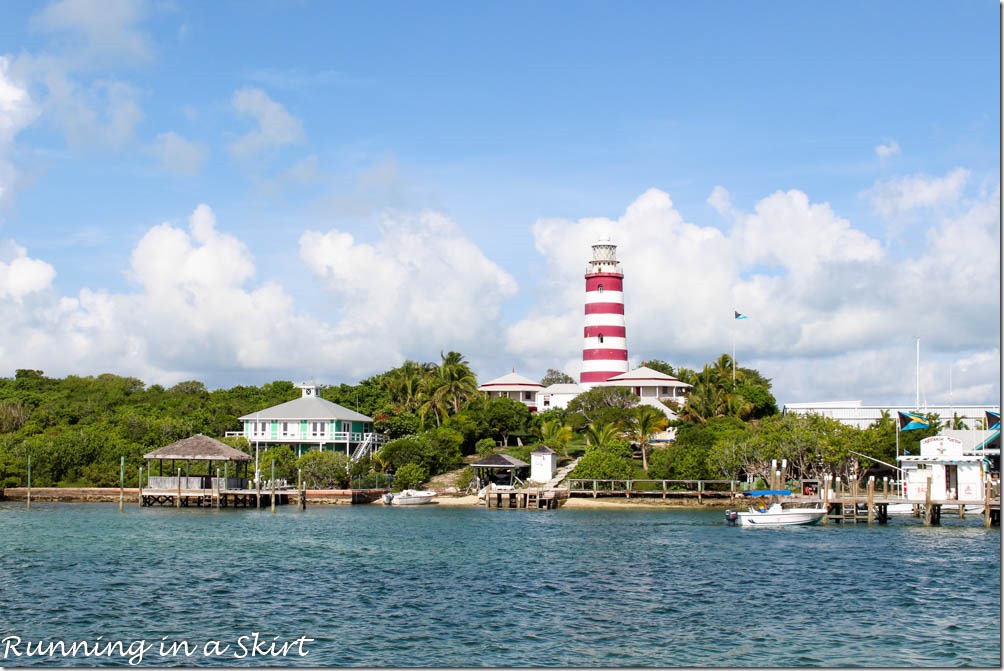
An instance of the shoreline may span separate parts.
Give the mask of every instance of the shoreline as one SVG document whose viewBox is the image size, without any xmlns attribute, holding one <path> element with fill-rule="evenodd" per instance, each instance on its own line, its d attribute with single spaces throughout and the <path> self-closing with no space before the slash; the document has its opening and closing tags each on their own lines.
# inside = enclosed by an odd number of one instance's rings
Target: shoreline
<svg viewBox="0 0 1004 671">
<path fill-rule="evenodd" d="M 602 508 L 643 509 L 725 509 L 736 504 L 728 499 L 706 499 L 700 502 L 689 498 L 674 498 L 670 499 L 638 497 L 608 496 L 594 498 L 590 496 L 567 497 L 559 508 L 576 508 L 581 509 Z M 123 498 L 127 504 L 136 505 L 139 494 L 139 488 L 127 487 L 121 490 L 117 487 L 64 488 L 60 487 L 31 487 L 31 502 L 84 503 L 118 503 Z M 353 490 L 306 490 L 307 505 L 352 505 Z M 484 503 L 475 495 L 438 494 L 432 504 L 444 507 L 484 507 Z M 0 489 L 0 501 L 26 502 L 28 489 L 23 487 Z M 373 502 L 354 505 L 383 505 L 379 496 Z"/>
</svg>

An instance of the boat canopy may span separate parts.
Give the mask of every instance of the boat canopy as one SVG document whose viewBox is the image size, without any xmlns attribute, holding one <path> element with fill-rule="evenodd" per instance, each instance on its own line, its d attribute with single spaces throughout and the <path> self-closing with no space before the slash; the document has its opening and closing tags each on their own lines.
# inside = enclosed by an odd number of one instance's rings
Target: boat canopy
<svg viewBox="0 0 1004 671">
<path fill-rule="evenodd" d="M 742 495 L 749 497 L 778 496 L 789 496 L 793 493 L 788 489 L 781 489 L 779 490 L 756 490 L 745 492 Z"/>
</svg>

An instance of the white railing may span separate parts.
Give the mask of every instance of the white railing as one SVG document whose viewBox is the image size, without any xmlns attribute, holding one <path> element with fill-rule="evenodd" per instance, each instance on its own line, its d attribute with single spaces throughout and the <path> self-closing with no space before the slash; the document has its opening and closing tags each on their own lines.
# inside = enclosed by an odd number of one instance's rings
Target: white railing
<svg viewBox="0 0 1004 671">
<path fill-rule="evenodd" d="M 315 434 L 311 432 L 291 431 L 284 434 L 278 431 L 273 438 L 271 432 L 260 433 L 255 431 L 248 435 L 240 432 L 227 432 L 227 436 L 234 433 L 238 436 L 244 436 L 252 443 L 256 441 L 278 443 L 286 442 L 327 444 L 332 443 L 360 443 L 372 439 L 378 444 L 387 443 L 387 438 L 381 434 L 373 433 L 345 432 L 321 433 Z"/>
</svg>

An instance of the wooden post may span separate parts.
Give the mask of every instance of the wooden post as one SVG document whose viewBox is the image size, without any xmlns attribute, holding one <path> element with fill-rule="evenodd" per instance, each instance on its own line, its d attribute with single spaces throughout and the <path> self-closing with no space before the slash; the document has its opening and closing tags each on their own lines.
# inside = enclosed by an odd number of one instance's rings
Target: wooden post
<svg viewBox="0 0 1004 671">
<path fill-rule="evenodd" d="M 221 502 L 221 489 L 220 470 L 218 466 L 216 469 L 216 479 L 215 483 L 216 495 L 216 508 L 219 509 Z"/>
<path fill-rule="evenodd" d="M 933 476 L 928 476 L 926 483 L 925 501 L 924 520 L 924 525 L 927 526 L 931 525 L 933 520 L 931 498 L 931 490 L 933 482 Z"/>
<path fill-rule="evenodd" d="M 31 496 L 31 456 L 29 453 L 27 463 L 27 489 L 26 506 L 26 510 L 30 510 Z"/>
<path fill-rule="evenodd" d="M 597 498 L 598 494 L 597 484 L 597 480 L 593 479 L 593 499 Z"/>
<path fill-rule="evenodd" d="M 302 477 L 302 468 L 298 470 L 297 480 L 298 486 L 297 485 L 299 501 L 298 499 L 298 510 L 302 511 L 305 510 L 305 489 Z"/>
<path fill-rule="evenodd" d="M 884 499 L 888 499 L 888 476 L 884 476 L 883 479 L 883 497 Z"/>
<path fill-rule="evenodd" d="M 181 468 L 177 468 L 177 489 L 176 508 L 180 508 L 181 504 L 181 493 L 182 489 L 181 484 Z"/>
<path fill-rule="evenodd" d="M 138 506 L 142 507 L 143 493 L 143 467 L 140 465 L 138 473 L 138 498 L 137 500 Z"/>
<path fill-rule="evenodd" d="M 630 499 L 631 495 L 631 490 L 632 482 L 630 479 L 626 480 L 625 491 L 626 498 Z"/>
<path fill-rule="evenodd" d="M 874 511 L 874 495 L 875 483 L 874 476 L 870 476 L 867 483 L 867 521 L 869 525 L 873 523 L 875 518 Z"/>
<path fill-rule="evenodd" d="M 120 497 L 119 506 L 120 512 L 123 512 L 124 506 L 124 472 L 125 458 L 123 454 L 120 461 Z"/>
<path fill-rule="evenodd" d="M 662 480 L 662 498 L 665 499 L 667 498 L 667 484 L 666 480 Z"/>
<path fill-rule="evenodd" d="M 821 482 L 822 488 L 821 497 L 822 507 L 826 512 L 821 520 L 821 524 L 825 525 L 828 524 L 829 512 L 829 487 L 830 477 L 828 474 L 824 474 Z"/>
<path fill-rule="evenodd" d="M 703 485 L 704 484 L 702 480 L 698 480 L 697 485 L 697 495 L 698 503 L 702 503 Z"/>
<path fill-rule="evenodd" d="M 992 488 L 989 476 L 985 482 L 984 511 L 984 524 L 986 528 L 991 528 L 991 500 Z"/>
<path fill-rule="evenodd" d="M 271 498 L 271 512 L 275 513 L 276 504 L 275 499 L 275 460 L 273 459 L 271 463 Z"/>
</svg>

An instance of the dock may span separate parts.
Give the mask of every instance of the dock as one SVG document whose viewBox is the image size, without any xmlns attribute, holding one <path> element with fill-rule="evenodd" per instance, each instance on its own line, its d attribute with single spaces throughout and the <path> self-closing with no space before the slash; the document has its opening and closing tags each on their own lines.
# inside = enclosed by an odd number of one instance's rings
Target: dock
<svg viewBox="0 0 1004 671">
<path fill-rule="evenodd" d="M 512 489 L 500 489 L 490 488 L 485 493 L 485 508 L 510 509 L 544 509 L 551 510 L 559 508 L 568 498 L 568 489 L 546 489 L 534 488 Z"/>
</svg>

